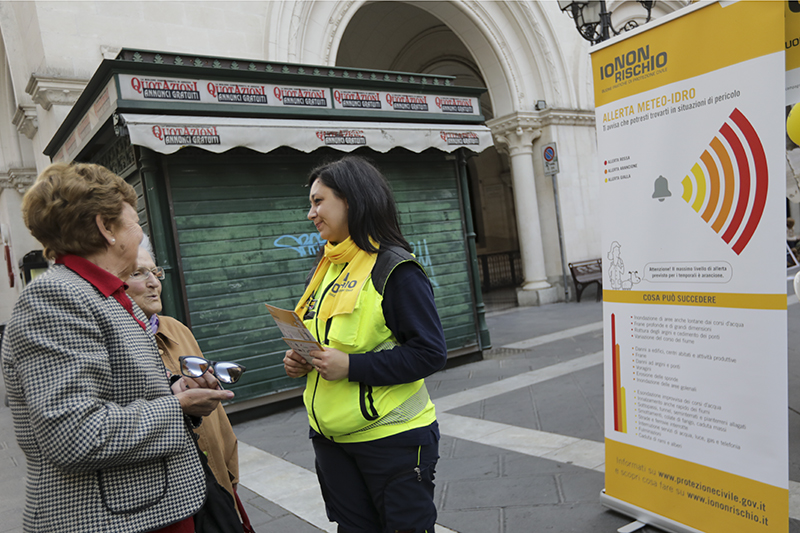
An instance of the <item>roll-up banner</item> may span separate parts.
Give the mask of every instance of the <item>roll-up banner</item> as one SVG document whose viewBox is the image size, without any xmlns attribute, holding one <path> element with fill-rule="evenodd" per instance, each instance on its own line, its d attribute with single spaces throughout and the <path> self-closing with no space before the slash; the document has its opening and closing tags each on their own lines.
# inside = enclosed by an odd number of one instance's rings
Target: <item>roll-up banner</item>
<svg viewBox="0 0 800 533">
<path fill-rule="evenodd" d="M 607 505 L 672 532 L 788 532 L 787 319 L 785 248 L 785 107 L 784 2 L 739 1 L 695 5 L 595 49 L 592 53 L 601 184 L 604 289 L 606 488 L 600 499 Z"/>
</svg>

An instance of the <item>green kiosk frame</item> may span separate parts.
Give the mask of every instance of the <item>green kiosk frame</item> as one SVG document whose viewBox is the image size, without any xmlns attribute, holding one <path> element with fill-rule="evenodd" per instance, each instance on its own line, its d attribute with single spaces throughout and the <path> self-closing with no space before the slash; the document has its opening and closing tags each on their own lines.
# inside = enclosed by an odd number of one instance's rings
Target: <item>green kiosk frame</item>
<svg viewBox="0 0 800 533">
<path fill-rule="evenodd" d="M 130 182 L 139 194 L 140 222 L 152 241 L 158 264 L 168 273 L 163 285 L 164 312 L 189 325 L 208 359 L 239 361 L 249 369 L 236 387 L 236 403 L 225 408 L 232 412 L 299 395 L 302 384 L 285 376 L 282 361 L 286 346 L 263 303 L 291 309 L 299 297 L 321 241 L 306 217 L 308 206 L 306 179 L 311 168 L 350 152 L 370 158 L 387 176 L 397 199 L 402 230 L 430 276 L 447 341 L 449 358 L 479 354 L 491 347 L 482 301 L 467 178 L 467 158 L 493 144 L 478 101 L 485 89 L 455 86 L 453 77 L 231 59 L 123 49 L 115 60 L 104 60 L 44 152 L 54 161 L 92 162 L 106 166 Z"/>
</svg>

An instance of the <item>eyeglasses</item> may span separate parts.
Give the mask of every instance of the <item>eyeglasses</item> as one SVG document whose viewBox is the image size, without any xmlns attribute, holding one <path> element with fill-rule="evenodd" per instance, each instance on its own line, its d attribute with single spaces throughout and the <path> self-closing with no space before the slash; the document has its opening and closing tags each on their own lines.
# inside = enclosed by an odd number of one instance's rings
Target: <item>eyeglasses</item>
<svg viewBox="0 0 800 533">
<path fill-rule="evenodd" d="M 130 275 L 130 279 L 134 281 L 146 281 L 151 273 L 156 279 L 161 280 L 165 280 L 165 270 L 161 267 L 156 267 L 152 269 L 147 269 L 143 267 L 135 271 Z"/>
<path fill-rule="evenodd" d="M 206 373 L 208 369 L 213 367 L 215 375 L 219 381 L 229 384 L 236 383 L 240 378 L 246 369 L 243 365 L 237 363 L 221 361 L 222 362 L 214 362 L 198 356 L 179 356 L 179 362 L 182 375 L 195 378 L 199 377 Z"/>
</svg>

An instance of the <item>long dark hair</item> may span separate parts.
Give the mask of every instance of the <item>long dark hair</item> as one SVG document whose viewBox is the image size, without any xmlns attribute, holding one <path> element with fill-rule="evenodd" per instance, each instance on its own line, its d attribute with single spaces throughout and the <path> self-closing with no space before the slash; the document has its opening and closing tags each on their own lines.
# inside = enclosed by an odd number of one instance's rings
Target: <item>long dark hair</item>
<svg viewBox="0 0 800 533">
<path fill-rule="evenodd" d="M 387 180 L 375 166 L 362 157 L 349 155 L 333 162 L 325 164 L 314 169 L 309 176 L 308 185 L 310 186 L 318 179 L 324 185 L 331 189 L 338 198 L 346 200 L 348 204 L 348 225 L 351 238 L 360 249 L 373 253 L 377 251 L 370 241 L 370 237 L 381 245 L 394 244 L 412 253 L 412 248 L 403 236 L 399 227 L 396 204 Z"/>
</svg>

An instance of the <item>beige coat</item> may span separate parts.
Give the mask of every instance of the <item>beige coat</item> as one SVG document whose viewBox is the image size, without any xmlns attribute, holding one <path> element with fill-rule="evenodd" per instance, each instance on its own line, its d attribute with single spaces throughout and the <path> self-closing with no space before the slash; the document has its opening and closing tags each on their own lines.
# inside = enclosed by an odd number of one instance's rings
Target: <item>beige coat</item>
<svg viewBox="0 0 800 533">
<path fill-rule="evenodd" d="M 194 431 L 199 435 L 198 447 L 207 454 L 210 467 L 219 483 L 233 496 L 232 484 L 239 482 L 238 455 L 238 442 L 228 418 L 221 404 L 210 416 L 204 417 L 201 426 Z M 159 325 L 156 337 L 160 355 L 167 369 L 175 374 L 180 374 L 178 356 L 189 355 L 204 357 L 197 342 L 189 329 L 175 318 L 159 315 Z"/>
</svg>

